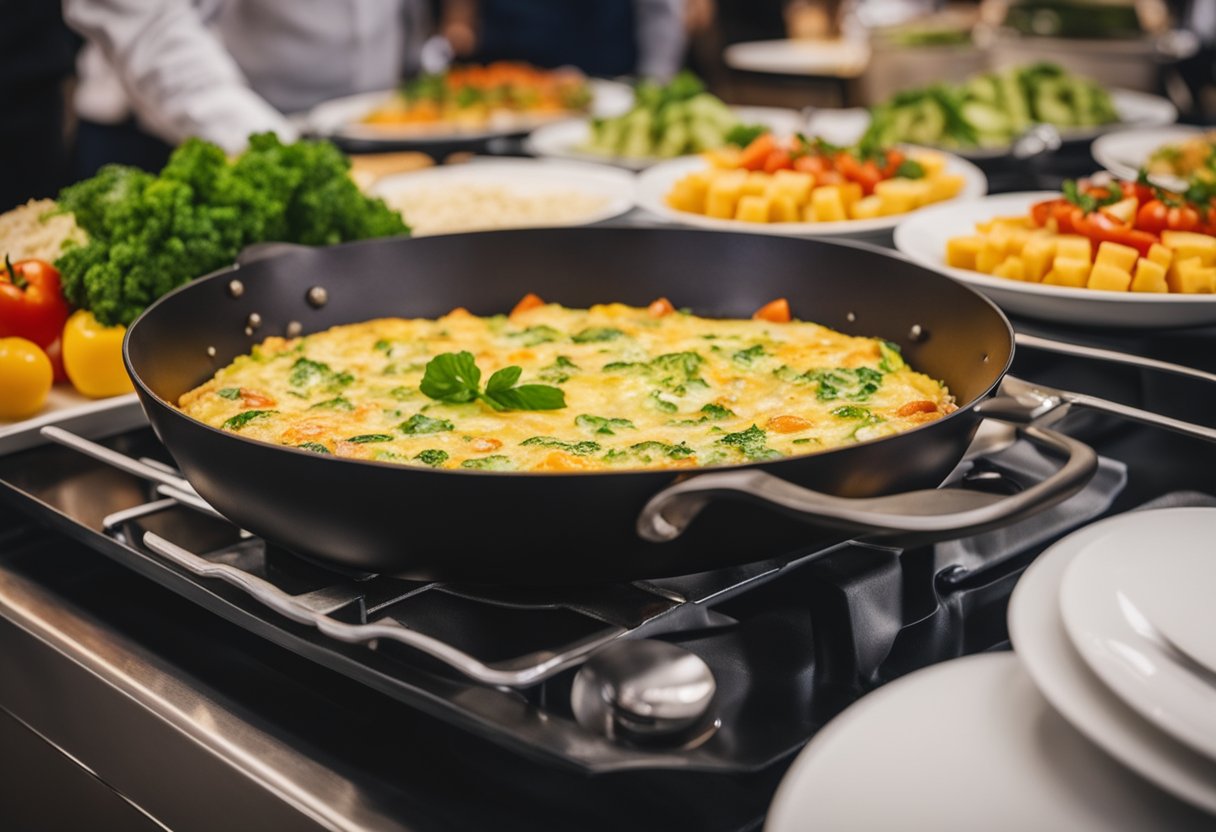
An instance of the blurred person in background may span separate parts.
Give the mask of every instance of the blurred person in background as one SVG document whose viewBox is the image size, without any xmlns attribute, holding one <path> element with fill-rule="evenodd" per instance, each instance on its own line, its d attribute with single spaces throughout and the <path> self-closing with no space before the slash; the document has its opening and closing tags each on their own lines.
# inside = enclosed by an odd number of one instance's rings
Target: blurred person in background
<svg viewBox="0 0 1216 832">
<path fill-rule="evenodd" d="M 545 68 L 572 65 L 591 75 L 605 77 L 632 75 L 667 80 L 683 65 L 686 40 L 684 0 L 595 0 L 591 2 L 572 2 L 568 0 L 442 0 L 440 7 L 440 34 L 448 41 L 457 60 L 479 62 L 517 59 Z"/>
<path fill-rule="evenodd" d="M 79 121 L 75 176 L 82 178 L 93 174 L 102 163 L 119 162 L 159 170 L 172 147 L 192 135 L 217 143 L 230 153 L 242 150 L 250 133 L 272 131 L 285 140 L 295 140 L 297 131 L 285 114 L 301 112 L 324 100 L 348 94 L 390 88 L 414 68 L 428 22 L 424 0 L 63 0 L 64 20 L 87 41 L 76 64 L 79 78 L 74 104 Z"/>
</svg>

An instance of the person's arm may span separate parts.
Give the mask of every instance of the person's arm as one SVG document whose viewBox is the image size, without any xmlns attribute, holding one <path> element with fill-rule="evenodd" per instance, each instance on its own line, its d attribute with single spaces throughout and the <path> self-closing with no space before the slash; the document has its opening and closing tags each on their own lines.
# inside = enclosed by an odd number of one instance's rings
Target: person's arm
<svg viewBox="0 0 1216 832">
<path fill-rule="evenodd" d="M 686 41 L 683 0 L 635 0 L 636 35 L 638 48 L 638 64 L 636 71 L 639 76 L 667 80 L 679 70 L 683 63 Z"/>
<path fill-rule="evenodd" d="M 274 131 L 287 141 L 296 138 L 296 132 L 287 119 L 249 88 L 238 66 L 213 34 L 207 30 L 190 0 L 64 0 L 64 17 L 69 26 L 100 47 L 117 74 L 141 123 L 174 145 L 192 135 L 211 140 L 231 153 L 243 149 L 250 132 Z"/>
</svg>

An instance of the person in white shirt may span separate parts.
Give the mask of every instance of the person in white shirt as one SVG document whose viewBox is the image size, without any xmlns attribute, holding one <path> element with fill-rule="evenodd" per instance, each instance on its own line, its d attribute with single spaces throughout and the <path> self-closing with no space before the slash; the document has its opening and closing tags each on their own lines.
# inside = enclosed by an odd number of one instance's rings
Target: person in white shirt
<svg viewBox="0 0 1216 832">
<path fill-rule="evenodd" d="M 244 148 L 249 133 L 271 131 L 290 141 L 298 133 L 288 117 L 332 97 L 394 87 L 414 67 L 430 22 L 424 0 L 63 0 L 64 21 L 87 40 L 78 60 L 78 82 L 74 104 L 80 121 L 77 174 L 88 175 L 103 161 L 122 161 L 155 168 L 172 146 L 191 136 L 203 137 L 234 153 Z"/>
</svg>

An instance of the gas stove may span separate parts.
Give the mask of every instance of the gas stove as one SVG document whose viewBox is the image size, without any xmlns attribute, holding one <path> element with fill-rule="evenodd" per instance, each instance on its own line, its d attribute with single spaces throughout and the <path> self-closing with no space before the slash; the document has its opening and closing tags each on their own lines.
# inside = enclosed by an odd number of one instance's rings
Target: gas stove
<svg viewBox="0 0 1216 832">
<path fill-rule="evenodd" d="M 1092 415 L 1074 414 L 1061 425 L 1103 454 L 1099 473 L 1081 493 L 1028 519 L 969 539 L 904 549 L 895 541 L 840 541 L 729 570 L 610 586 L 535 589 L 440 585 L 336 570 L 249 535 L 210 513 L 181 480 L 151 431 L 143 427 L 104 439 L 99 450 L 69 437 L 0 459 L 0 651 L 19 672 L 0 674 L 0 733 L 32 761 L 2 775 L 0 802 L 44 823 L 57 812 L 91 823 L 111 810 L 131 828 L 211 829 L 219 826 L 322 829 L 465 828 L 756 828 L 790 758 L 825 722 L 861 695 L 902 674 L 955 656 L 1007 647 L 1004 607 L 1020 572 L 1048 543 L 1095 518 L 1155 499 L 1192 504 L 1216 489 L 1213 446 Z M 680 731 L 616 732 L 577 716 L 570 702 L 585 660 L 617 642 L 659 639 L 702 661 L 717 686 L 704 713 Z M 1018 374 L 1160 408 L 1184 408 L 1190 388 L 1143 384 L 1140 374 L 1029 354 L 1019 358 Z M 1053 463 L 1013 436 L 984 432 L 950 486 L 1014 492 L 1047 475 Z M 80 799 L 47 801 L 72 781 Z"/>
</svg>

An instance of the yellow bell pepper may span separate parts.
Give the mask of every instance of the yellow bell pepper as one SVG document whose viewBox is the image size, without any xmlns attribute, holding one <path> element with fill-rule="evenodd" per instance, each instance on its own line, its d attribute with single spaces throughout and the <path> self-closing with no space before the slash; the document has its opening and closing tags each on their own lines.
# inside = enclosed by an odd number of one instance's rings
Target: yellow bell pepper
<svg viewBox="0 0 1216 832">
<path fill-rule="evenodd" d="M 46 355 L 35 343 L 19 337 L 0 338 L 0 421 L 18 420 L 32 416 L 42 408 L 51 389 L 53 372 L 51 363 Z"/>
<path fill-rule="evenodd" d="M 121 349 L 126 327 L 120 325 L 109 327 L 101 326 L 90 311 L 80 310 L 70 316 L 65 326 L 62 344 L 63 361 L 66 374 L 73 385 L 83 395 L 96 398 L 118 395 L 135 389 L 123 365 Z"/>
</svg>

